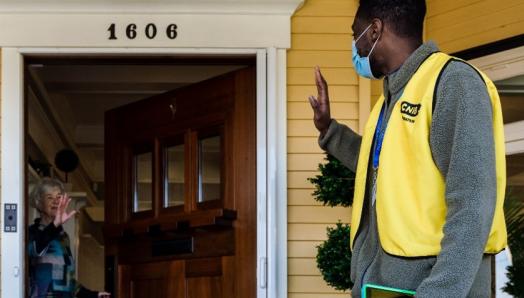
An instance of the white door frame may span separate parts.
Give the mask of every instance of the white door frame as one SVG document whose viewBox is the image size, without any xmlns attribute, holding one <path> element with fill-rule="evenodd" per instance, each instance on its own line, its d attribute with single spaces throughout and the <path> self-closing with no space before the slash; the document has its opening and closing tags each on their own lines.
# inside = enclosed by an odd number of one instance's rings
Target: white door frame
<svg viewBox="0 0 524 298">
<path fill-rule="evenodd" d="M 257 63 L 257 261 L 257 298 L 287 297 L 287 194 L 286 135 L 286 50 L 278 48 L 243 49 L 219 48 L 35 48 L 3 47 L 2 51 L 1 66 L 2 73 L 0 144 L 2 214 L 5 204 L 18 204 L 18 229 L 16 233 L 1 231 L 1 288 L 2 298 L 23 298 L 25 282 L 24 277 L 25 240 L 24 195 L 24 86 L 23 58 L 27 55 L 116 55 L 120 56 L 131 55 L 207 55 L 211 54 L 228 55 L 256 55 Z"/>
</svg>

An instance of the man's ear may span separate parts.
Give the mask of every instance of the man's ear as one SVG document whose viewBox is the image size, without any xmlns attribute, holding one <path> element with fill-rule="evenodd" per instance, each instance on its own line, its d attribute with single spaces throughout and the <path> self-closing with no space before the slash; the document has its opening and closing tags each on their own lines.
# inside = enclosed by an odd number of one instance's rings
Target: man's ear
<svg viewBox="0 0 524 298">
<path fill-rule="evenodd" d="M 373 43 L 382 35 L 384 28 L 384 24 L 381 19 L 375 18 L 371 21 L 371 23 L 372 25 L 370 29 L 371 31 L 371 38 Z"/>
</svg>

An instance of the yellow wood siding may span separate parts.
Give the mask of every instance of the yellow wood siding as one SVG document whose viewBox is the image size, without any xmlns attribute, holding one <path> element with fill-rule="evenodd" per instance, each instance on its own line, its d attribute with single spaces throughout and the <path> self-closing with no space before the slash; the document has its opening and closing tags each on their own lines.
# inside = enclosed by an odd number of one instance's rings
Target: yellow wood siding
<svg viewBox="0 0 524 298">
<path fill-rule="evenodd" d="M 290 298 L 333 298 L 350 297 L 348 293 L 336 291 L 324 282 L 316 265 L 316 247 L 326 239 L 326 228 L 334 226 L 337 221 L 350 222 L 350 208 L 338 208 L 325 207 L 314 200 L 312 195 L 313 187 L 306 179 L 317 175 L 318 164 L 323 161 L 324 155 L 317 142 L 318 134 L 312 121 L 313 113 L 307 99 L 309 95 L 316 95 L 317 91 L 314 82 L 313 67 L 319 65 L 330 86 L 332 116 L 357 131 L 359 127 L 359 79 L 353 69 L 351 61 L 351 26 L 358 4 L 357 0 L 308 0 L 305 4 L 292 18 L 292 46 L 288 53 L 287 83 L 288 153 L 287 158 L 288 178 L 288 289 Z"/>
<path fill-rule="evenodd" d="M 383 92 L 383 80 L 371 80 L 371 108 L 374 106 L 377 101 L 379 97 Z"/>
<path fill-rule="evenodd" d="M 522 34 L 524 33 L 524 1 L 520 0 L 427 0 L 427 5 L 428 11 L 426 21 L 426 35 L 427 39 L 435 40 L 441 49 L 446 52 L 451 53 Z"/>
</svg>

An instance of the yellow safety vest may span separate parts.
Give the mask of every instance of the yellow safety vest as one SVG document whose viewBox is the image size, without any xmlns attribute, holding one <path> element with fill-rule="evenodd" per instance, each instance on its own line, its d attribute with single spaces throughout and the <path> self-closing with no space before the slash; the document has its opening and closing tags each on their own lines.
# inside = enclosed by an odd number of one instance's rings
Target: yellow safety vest
<svg viewBox="0 0 524 298">
<path fill-rule="evenodd" d="M 433 159 L 429 141 L 432 118 L 434 91 L 439 75 L 444 67 L 454 57 L 441 53 L 434 53 L 423 62 L 406 86 L 402 95 L 393 108 L 384 137 L 379 162 L 376 185 L 376 205 L 377 220 L 380 243 L 386 252 L 393 255 L 407 257 L 434 256 L 440 253 L 446 215 L 445 182 Z M 493 222 L 485 250 L 486 253 L 498 253 L 507 246 L 507 234 L 503 211 L 503 206 L 506 182 L 506 172 L 503 122 L 499 96 L 493 82 L 485 75 L 479 71 L 486 84 L 492 106 L 496 163 L 497 197 Z M 352 250 L 354 241 L 360 223 L 366 188 L 368 165 L 375 130 L 384 98 L 383 94 L 373 109 L 366 125 L 362 140 L 357 169 L 352 213 L 350 242 Z"/>
</svg>

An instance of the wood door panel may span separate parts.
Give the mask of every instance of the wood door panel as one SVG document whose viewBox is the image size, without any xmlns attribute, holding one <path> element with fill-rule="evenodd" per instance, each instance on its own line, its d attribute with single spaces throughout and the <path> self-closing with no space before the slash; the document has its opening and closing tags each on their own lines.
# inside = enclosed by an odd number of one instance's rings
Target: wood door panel
<svg viewBox="0 0 524 298">
<path fill-rule="evenodd" d="M 235 255 L 235 236 L 233 230 L 228 229 L 221 231 L 197 231 L 193 234 L 187 234 L 193 237 L 193 243 L 194 249 L 193 253 L 187 254 L 176 254 L 168 256 L 164 256 L 154 257 L 153 259 L 157 261 L 172 259 L 192 259 Z M 152 238 L 146 235 L 142 235 L 120 241 L 119 246 L 119 261 L 128 264 L 148 262 L 152 259 Z M 160 241 L 163 239 L 155 239 Z M 212 246 L 212 250 L 208 249 Z M 139 254 L 136 253 L 138 250 Z M 169 240 L 170 238 L 165 239 Z"/>
<path fill-rule="evenodd" d="M 165 291 L 166 286 L 164 279 L 140 279 L 131 281 L 131 298 L 140 298 L 161 297 L 168 297 Z"/>
<path fill-rule="evenodd" d="M 195 277 L 193 278 L 187 278 L 187 298 L 223 298 L 222 287 L 222 277 Z"/>
<path fill-rule="evenodd" d="M 121 266 L 119 271 L 123 273 L 120 287 L 123 288 L 119 297 L 126 298 L 141 298 L 164 297 L 177 297 L 184 298 L 186 291 L 184 269 L 184 261 L 173 261 L 169 262 L 156 262 L 150 263 L 129 265 Z"/>
<path fill-rule="evenodd" d="M 256 296 L 256 225 L 256 72 L 253 66 L 121 107 L 106 113 L 105 151 L 106 165 L 106 220 L 105 233 L 107 252 L 115 260 L 117 293 L 113 297 L 126 298 L 181 297 L 207 298 L 248 298 Z M 198 145 L 199 137 L 217 128 L 222 138 L 217 146 L 221 165 L 214 173 L 220 173 L 219 185 L 215 189 L 220 188 L 220 199 L 197 203 L 198 161 L 202 156 Z M 153 193 L 152 211 L 133 213 L 131 209 L 133 192 L 132 161 L 133 148 L 146 143 L 151 144 L 153 165 L 152 185 Z M 184 205 L 178 205 L 175 209 L 164 208 L 164 145 L 175 138 L 184 144 Z"/>
</svg>

